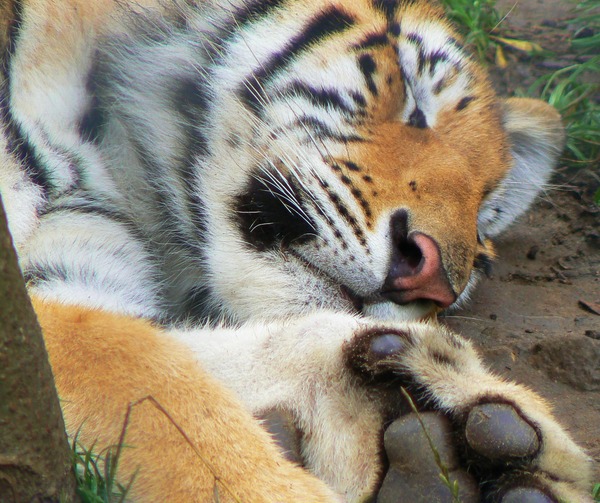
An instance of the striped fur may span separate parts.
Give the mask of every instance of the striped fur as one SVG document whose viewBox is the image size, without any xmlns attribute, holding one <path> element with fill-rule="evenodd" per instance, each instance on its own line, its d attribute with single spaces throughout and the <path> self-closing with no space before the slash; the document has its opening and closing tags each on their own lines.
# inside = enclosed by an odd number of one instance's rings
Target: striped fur
<svg viewBox="0 0 600 503">
<path fill-rule="evenodd" d="M 115 316 L 124 316 L 125 333 L 155 329 L 137 326 L 132 318 L 148 318 L 166 332 L 165 353 L 185 365 L 200 365 L 237 392 L 252 413 L 283 405 L 293 410 L 306 432 L 323 423 L 324 443 L 306 445 L 305 464 L 339 494 L 354 502 L 373 491 L 380 476 L 379 434 L 385 418 L 348 376 L 338 350 L 353 337 L 332 338 L 329 365 L 337 383 L 332 389 L 364 409 L 362 428 L 315 416 L 310 386 L 284 368 L 269 366 L 262 341 L 275 331 L 292 347 L 296 337 L 306 337 L 306 368 L 317 368 L 323 333 L 316 320 L 339 313 L 340 332 L 354 333 L 357 315 L 367 324 L 429 318 L 441 309 L 437 296 L 405 300 L 401 291 L 392 299 L 384 294 L 396 248 L 422 234 L 433 244 L 455 305 L 464 301 L 494 253 L 491 239 L 524 212 L 548 180 L 564 138 L 558 114 L 540 101 L 496 98 L 487 77 L 438 9 L 423 1 L 366 0 L 341 2 L 293 0 L 128 2 L 72 0 L 14 0 L 12 29 L 4 59 L 6 77 L 0 89 L 0 188 L 25 278 L 46 323 L 51 353 L 59 384 L 74 379 L 60 349 L 72 316 L 59 305 L 76 306 L 87 321 L 89 308 L 106 314 L 107 322 L 82 323 L 81 333 L 109 333 Z M 79 407 L 65 409 L 73 432 L 91 411 L 90 391 L 63 389 Z M 346 447 L 344 476 L 331 472 L 333 438 L 338 428 L 357 440 Z M 263 398 L 264 390 L 246 388 L 254 371 L 256 383 L 282 382 L 282 391 Z M 116 422 L 107 416 L 84 436 L 104 435 Z M 223 330 L 232 330 L 240 345 L 215 344 Z M 155 501 L 162 493 L 143 484 L 138 494 Z M 200 374 L 191 388 L 199 389 L 214 386 Z M 188 347 L 190 355 L 171 347 L 173 337 Z M 158 376 L 168 374 L 167 363 L 158 358 Z M 290 403 L 291 389 L 306 395 Z M 287 337 L 279 319 L 294 327 Z M 369 462 L 357 463 L 355 457 L 364 451 Z M 245 355 L 252 364 L 239 375 Z M 314 480 L 314 490 L 332 495 Z M 139 457 L 152 466 L 151 455 Z M 194 400 L 189 391 L 180 400 Z"/>
</svg>

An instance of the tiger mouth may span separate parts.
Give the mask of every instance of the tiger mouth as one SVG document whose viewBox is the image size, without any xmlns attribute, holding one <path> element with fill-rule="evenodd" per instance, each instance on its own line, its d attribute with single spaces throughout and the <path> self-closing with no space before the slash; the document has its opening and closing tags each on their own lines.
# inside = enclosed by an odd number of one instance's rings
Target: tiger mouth
<svg viewBox="0 0 600 503">
<path fill-rule="evenodd" d="M 386 298 L 380 295 L 375 295 L 368 298 L 364 298 L 356 294 L 347 286 L 341 285 L 340 288 L 341 297 L 348 303 L 357 314 L 389 321 L 397 320 L 410 321 L 427 321 L 435 319 L 437 315 L 442 309 L 434 302 L 426 299 L 413 301 L 401 304 L 393 302 Z"/>
<path fill-rule="evenodd" d="M 353 291 L 350 287 L 339 282 L 307 260 L 294 250 L 287 250 L 288 254 L 314 275 L 322 278 L 331 285 L 335 285 L 340 299 L 348 310 L 356 314 L 386 320 L 424 321 L 434 319 L 442 309 L 433 301 L 422 299 L 418 299 L 403 303 L 395 302 L 383 295 L 381 291 L 372 293 L 367 296 L 362 296 Z"/>
<path fill-rule="evenodd" d="M 342 299 L 348 302 L 357 313 L 362 313 L 365 305 L 364 299 L 356 294 L 348 287 L 344 285 L 340 285 L 340 291 Z"/>
</svg>

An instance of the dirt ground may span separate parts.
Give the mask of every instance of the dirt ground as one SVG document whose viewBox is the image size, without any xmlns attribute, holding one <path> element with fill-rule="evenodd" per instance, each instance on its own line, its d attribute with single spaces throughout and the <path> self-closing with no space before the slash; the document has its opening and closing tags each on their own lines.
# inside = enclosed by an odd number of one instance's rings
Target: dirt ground
<svg viewBox="0 0 600 503">
<path fill-rule="evenodd" d="M 470 306 L 445 318 L 448 324 L 473 340 L 482 351 L 491 367 L 498 373 L 533 388 L 550 401 L 559 420 L 569 428 L 576 440 L 586 448 L 595 460 L 596 482 L 600 481 L 600 208 L 593 204 L 592 195 L 600 184 L 600 165 L 577 169 L 559 168 L 550 188 L 539 203 L 498 242 L 498 260 L 492 276 L 482 282 Z M 516 37 L 537 42 L 556 53 L 542 60 L 511 53 L 507 70 L 492 70 L 495 83 L 502 94 L 511 93 L 542 75 L 573 62 L 574 57 L 569 51 L 568 37 L 582 28 L 569 22 L 572 3 L 565 0 L 520 0 L 505 22 Z M 506 12 L 515 4 L 515 0 L 499 0 L 499 10 Z"/>
</svg>

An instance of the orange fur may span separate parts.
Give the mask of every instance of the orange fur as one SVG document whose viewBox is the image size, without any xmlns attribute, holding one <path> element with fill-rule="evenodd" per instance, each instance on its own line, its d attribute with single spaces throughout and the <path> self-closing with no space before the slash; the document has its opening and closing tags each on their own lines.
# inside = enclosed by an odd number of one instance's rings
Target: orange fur
<svg viewBox="0 0 600 503">
<path fill-rule="evenodd" d="M 181 345 L 162 334 L 148 322 L 73 306 L 65 306 L 34 299 L 34 305 L 43 330 L 68 430 L 79 433 L 80 442 L 101 452 L 118 443 L 128 405 L 146 396 L 152 396 L 164 407 L 200 451 L 204 460 L 200 459 L 167 417 L 147 401 L 134 407 L 126 432 L 125 444 L 119 464 L 119 480 L 125 484 L 137 472 L 132 496 L 143 501 L 213 501 L 215 484 L 218 488 L 218 501 L 237 501 L 226 491 L 229 486 L 240 502 L 274 502 L 289 501 L 322 502 L 337 501 L 336 496 L 320 481 L 299 467 L 284 459 L 268 435 L 239 403 L 220 383 L 202 371 Z M 223 482 L 217 484 L 205 461 Z"/>
<path fill-rule="evenodd" d="M 260 350 L 253 360 L 247 357 L 251 345 L 235 347 L 237 354 L 213 359 L 236 376 L 226 387 L 198 363 L 203 358 L 148 321 L 34 298 L 33 302 L 43 330 L 69 434 L 97 452 L 105 452 L 119 442 L 128 408 L 135 403 L 125 431 L 125 444 L 119 464 L 119 481 L 125 485 L 137 473 L 131 496 L 138 501 L 332 502 L 341 500 L 325 483 L 284 458 L 271 438 L 242 403 L 251 408 L 244 393 L 248 382 L 264 391 L 273 382 L 287 384 L 286 393 L 296 392 L 295 379 L 304 370 L 317 384 L 302 397 L 284 403 L 299 417 L 309 417 L 302 432 L 308 454 L 303 459 L 316 473 L 351 501 L 360 500 L 380 478 L 382 416 L 369 390 L 358 385 L 354 375 L 346 371 L 340 351 L 344 328 L 334 319 L 330 330 L 317 319 L 312 325 L 283 326 L 286 337 L 275 338 L 263 347 L 261 338 L 252 341 Z M 365 226 L 373 233 L 379 224 L 389 227 L 389 214 L 397 208 L 409 208 L 409 229 L 428 235 L 439 247 L 440 259 L 455 292 L 463 291 L 478 253 L 494 254 L 489 241 L 478 242 L 477 223 L 483 200 L 501 184 L 512 164 L 507 123 L 517 133 L 539 127 L 540 144 L 560 145 L 562 136 L 558 114 L 548 106 L 529 100 L 498 101 L 483 71 L 469 60 L 462 61 L 470 76 L 468 107 L 455 104 L 440 108 L 434 128 L 415 128 L 399 120 L 409 92 L 395 50 L 386 45 L 371 51 L 377 60 L 377 98 L 368 96 L 364 122 L 356 128 L 369 141 L 349 143 L 326 160 L 341 161 L 335 174 L 365 211 Z M 33 124 L 40 121 L 49 133 L 60 133 L 59 145 L 68 146 L 81 118 L 76 112 L 88 106 L 86 82 L 97 37 L 124 32 L 118 10 L 121 2 L 126 9 L 159 9 L 168 15 L 170 3 L 159 0 L 24 0 L 21 33 L 26 33 L 12 57 L 11 106 Z M 463 376 L 466 365 L 447 367 L 416 359 L 414 374 L 434 375 L 441 367 L 443 387 L 455 377 L 459 385 L 448 400 L 467 405 L 478 389 L 478 374 Z M 369 2 L 346 2 L 363 27 L 366 35 L 381 26 L 385 16 Z M 8 190 L 5 200 L 24 225 L 17 243 L 24 257 L 37 244 L 26 240 L 39 216 L 33 206 L 28 221 Z M 16 156 L 0 145 L 0 162 L 12 189 L 21 166 Z M 440 20 L 440 9 L 416 2 L 403 8 L 411 18 Z M 358 37 L 349 31 L 344 38 L 321 41 L 329 52 L 318 53 L 324 61 Z M 260 283 L 250 294 L 240 291 L 239 319 L 246 317 L 245 303 L 269 304 L 268 295 L 256 303 Z M 557 472 L 568 473 L 562 465 L 579 472 L 586 462 L 562 447 L 554 451 L 569 454 Z M 284 348 L 282 338 L 293 348 L 277 360 L 270 373 L 253 372 Z M 160 403 L 189 438 L 191 445 L 167 416 L 143 398 L 150 396 Z M 317 2 L 300 1 L 286 15 L 313 11 Z M 272 279 L 264 275 L 257 278 L 269 295 Z M 434 331 L 422 350 L 435 346 L 440 334 Z M 311 393 L 321 387 L 331 391 L 312 401 Z M 353 338 L 356 320 L 349 318 L 347 339 Z M 61 99 L 77 101 L 79 106 L 63 107 Z M 558 427 L 550 426 L 551 438 L 561 438 Z M 227 286 L 238 293 L 241 282 Z M 458 75 L 448 71 L 448 84 Z M 232 124 L 241 118 L 229 112 Z M 210 354 L 205 344 L 197 353 Z M 470 352 L 466 362 L 478 362 Z M 250 361 L 245 374 L 239 367 Z M 210 368 L 211 358 L 205 358 L 205 368 Z"/>
</svg>

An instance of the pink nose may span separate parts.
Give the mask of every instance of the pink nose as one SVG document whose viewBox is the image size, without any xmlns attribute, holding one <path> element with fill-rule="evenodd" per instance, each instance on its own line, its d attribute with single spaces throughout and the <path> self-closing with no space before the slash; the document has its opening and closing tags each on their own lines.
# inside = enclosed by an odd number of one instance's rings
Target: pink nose
<svg viewBox="0 0 600 503">
<path fill-rule="evenodd" d="M 431 300 L 444 309 L 454 303 L 457 297 L 449 281 L 443 265 L 440 250 L 434 239 L 427 235 L 415 231 L 407 236 L 407 219 L 406 212 L 401 211 L 392 216 L 392 234 L 395 245 L 387 277 L 381 292 L 384 296 L 395 303 L 402 304 L 417 300 Z"/>
</svg>

